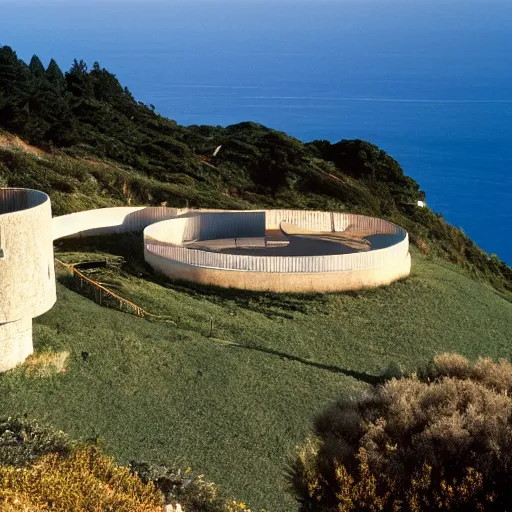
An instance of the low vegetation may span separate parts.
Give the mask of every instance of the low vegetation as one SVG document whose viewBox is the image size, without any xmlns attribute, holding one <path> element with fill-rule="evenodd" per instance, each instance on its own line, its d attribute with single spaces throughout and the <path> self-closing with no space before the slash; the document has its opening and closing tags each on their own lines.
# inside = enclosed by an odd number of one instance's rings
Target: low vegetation
<svg viewBox="0 0 512 512">
<path fill-rule="evenodd" d="M 219 496 L 232 496 L 252 509 L 285 512 L 296 509 L 295 499 L 288 493 L 285 469 L 308 433 L 312 420 L 344 391 L 353 392 L 371 388 L 386 374 L 409 373 L 441 351 L 457 352 L 474 360 L 480 355 L 511 358 L 512 305 L 488 285 L 469 278 L 458 266 L 414 252 L 412 277 L 377 290 L 327 295 L 278 295 L 214 289 L 161 280 L 143 265 L 141 239 L 135 235 L 58 242 L 57 258 L 72 262 L 106 258 L 110 264 L 90 275 L 151 313 L 171 318 L 173 322 L 145 319 L 97 305 L 89 298 L 78 294 L 66 269 L 57 266 L 58 300 L 52 310 L 34 321 L 35 350 L 40 353 L 69 352 L 65 371 L 36 379 L 26 377 L 25 365 L 0 376 L 0 410 L 7 415 L 27 415 L 51 423 L 77 439 L 101 438 L 105 451 L 125 466 L 135 459 L 152 465 L 193 470 L 218 485 Z"/>
<path fill-rule="evenodd" d="M 188 468 L 183 471 L 132 460 L 128 466 L 118 466 L 111 457 L 106 456 L 98 445 L 93 443 L 71 441 L 65 433 L 21 417 L 0 418 L 0 508 L 4 511 L 42 512 L 47 510 L 83 512 L 87 511 L 120 512 L 163 512 L 164 504 L 172 505 L 173 509 L 195 512 L 250 512 L 243 502 L 227 498 L 220 494 L 215 484 L 205 481 L 203 476 L 194 473 Z"/>
<path fill-rule="evenodd" d="M 462 356 L 444 354 L 435 357 L 427 368 L 407 378 L 391 380 L 357 396 L 345 396 L 316 419 L 315 436 L 303 446 L 291 477 L 294 489 L 304 511 L 336 512 L 357 510 L 424 511 L 435 509 L 465 511 L 510 510 L 512 499 L 509 491 L 512 480 L 510 471 L 512 452 L 512 364 L 502 359 L 498 364 L 485 357 L 472 364 Z"/>
<path fill-rule="evenodd" d="M 126 468 L 116 466 L 111 459 L 103 455 L 95 447 L 77 448 L 67 457 L 54 454 L 45 455 L 29 466 L 18 468 L 11 466 L 0 466 L 0 501 L 2 507 L 37 512 L 50 509 L 59 512 L 94 510 L 128 512 L 161 512 L 163 508 L 162 497 L 153 484 L 144 484 Z"/>
<path fill-rule="evenodd" d="M 42 378 L 49 377 L 55 374 L 64 373 L 66 370 L 67 361 L 70 354 L 66 351 L 60 352 L 42 352 L 33 354 L 27 358 L 23 366 L 25 378 Z"/>
</svg>

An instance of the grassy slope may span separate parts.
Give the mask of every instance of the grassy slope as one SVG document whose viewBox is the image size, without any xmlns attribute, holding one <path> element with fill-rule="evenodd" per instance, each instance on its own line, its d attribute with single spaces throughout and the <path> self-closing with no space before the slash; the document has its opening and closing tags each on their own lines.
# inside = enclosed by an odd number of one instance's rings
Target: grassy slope
<svg viewBox="0 0 512 512">
<path fill-rule="evenodd" d="M 50 193 L 54 214 L 113 205 L 140 204 L 229 208 L 279 207 L 353 211 L 387 218 L 408 229 L 413 243 L 425 253 L 441 255 L 445 264 L 415 255 L 413 277 L 392 287 L 364 293 L 302 298 L 196 290 L 137 278 L 144 269 L 140 262 L 140 241 L 114 240 L 103 251 L 137 258 L 121 270 L 102 272 L 102 280 L 116 280 L 123 293 L 154 313 L 171 314 L 178 324 L 147 321 L 102 308 L 61 285 L 55 309 L 35 322 L 36 350 L 70 350 L 71 356 L 68 373 L 45 380 L 29 380 L 20 369 L 0 377 L 0 410 L 4 413 L 22 412 L 47 419 L 77 436 L 101 436 L 119 459 L 144 458 L 162 462 L 195 466 L 239 497 L 273 511 L 294 509 L 283 489 L 286 459 L 308 431 L 313 415 L 342 390 L 364 387 L 392 360 L 410 369 L 439 351 L 457 351 L 467 355 L 510 356 L 512 270 L 494 257 L 488 256 L 463 234 L 428 209 L 412 208 L 406 204 L 422 197 L 418 185 L 403 175 L 399 165 L 376 147 L 360 141 L 343 141 L 333 145 L 323 141 L 307 144 L 251 122 L 227 127 L 181 127 L 136 102 L 106 70 L 72 72 L 67 81 L 55 70 L 45 79 L 18 61 L 10 49 L 3 49 L 0 65 L 8 102 L 6 129 L 48 150 L 43 152 L 0 130 L 0 185 L 33 187 Z M 505 299 L 486 282 L 509 294 Z M 223 149 L 216 158 L 211 155 L 220 143 Z M 480 283 L 464 276 L 464 268 Z M 213 336 L 209 336 L 211 317 L 214 321 Z M 40 108 L 26 110 L 27 102 Z"/>
<path fill-rule="evenodd" d="M 71 354 L 68 373 L 46 379 L 27 380 L 18 369 L 0 377 L 0 410 L 7 414 L 23 413 L 46 419 L 75 436 L 101 436 L 108 450 L 121 460 L 142 459 L 193 466 L 238 498 L 271 511 L 293 510 L 293 503 L 286 493 L 284 473 L 288 458 L 306 435 L 315 414 L 342 391 L 364 387 L 392 360 L 411 369 L 437 352 L 456 351 L 473 358 L 479 355 L 511 357 L 512 304 L 489 286 L 467 278 L 457 267 L 415 255 L 412 277 L 386 288 L 353 294 L 304 297 L 234 294 L 189 288 L 135 276 L 145 270 L 138 266 L 139 253 L 128 266 L 106 271 L 100 279 L 118 283 L 121 293 L 153 312 L 171 315 L 178 325 L 157 321 L 152 322 L 100 307 L 66 287 L 67 275 L 60 275 L 57 306 L 35 321 L 35 350 L 69 350 Z M 138 239 L 110 243 L 118 249 L 98 248 L 116 254 L 138 246 Z M 84 253 L 87 247 L 73 247 L 83 253 L 59 255 L 74 260 L 98 256 Z M 214 321 L 213 337 L 209 337 L 211 317 Z M 84 362 L 82 351 L 90 355 Z"/>
</svg>

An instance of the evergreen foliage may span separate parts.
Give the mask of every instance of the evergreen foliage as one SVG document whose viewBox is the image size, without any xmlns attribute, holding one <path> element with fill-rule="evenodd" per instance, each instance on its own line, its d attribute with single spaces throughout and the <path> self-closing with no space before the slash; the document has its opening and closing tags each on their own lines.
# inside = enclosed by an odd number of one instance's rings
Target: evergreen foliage
<svg viewBox="0 0 512 512">
<path fill-rule="evenodd" d="M 45 69 L 40 59 L 35 55 L 34 54 L 29 64 L 29 68 L 30 72 L 33 77 L 40 77 L 44 76 L 45 72 Z"/>
</svg>

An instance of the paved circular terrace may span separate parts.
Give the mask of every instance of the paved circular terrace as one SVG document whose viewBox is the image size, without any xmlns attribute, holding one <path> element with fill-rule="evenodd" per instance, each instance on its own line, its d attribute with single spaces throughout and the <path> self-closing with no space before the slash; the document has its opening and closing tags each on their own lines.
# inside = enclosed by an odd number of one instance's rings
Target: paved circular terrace
<svg viewBox="0 0 512 512">
<path fill-rule="evenodd" d="M 268 230 L 264 237 L 257 237 L 249 238 L 245 237 L 194 241 L 184 244 L 189 249 L 193 249 L 238 255 L 283 256 L 316 256 L 342 254 L 349 254 L 388 247 L 394 243 L 392 235 L 364 233 L 336 232 L 316 232 L 300 229 L 289 224 L 283 224 L 280 231 Z"/>
<path fill-rule="evenodd" d="M 144 231 L 145 257 L 147 262 L 159 272 L 169 277 L 225 287 L 278 292 L 320 292 L 349 290 L 373 287 L 387 284 L 410 273 L 410 261 L 408 235 L 402 228 L 381 219 L 350 214 L 288 210 L 270 210 L 241 212 L 188 212 L 171 219 L 149 225 Z"/>
<path fill-rule="evenodd" d="M 274 210 L 230 211 L 175 209 L 167 207 L 120 207 L 87 211 L 53 218 L 53 238 L 57 238 L 144 231 L 144 254 L 146 262 L 158 272 L 170 278 L 217 286 L 253 290 L 296 293 L 331 292 L 375 287 L 388 284 L 409 274 L 411 265 L 408 234 L 400 227 L 381 219 L 351 214 L 295 210 Z"/>
</svg>

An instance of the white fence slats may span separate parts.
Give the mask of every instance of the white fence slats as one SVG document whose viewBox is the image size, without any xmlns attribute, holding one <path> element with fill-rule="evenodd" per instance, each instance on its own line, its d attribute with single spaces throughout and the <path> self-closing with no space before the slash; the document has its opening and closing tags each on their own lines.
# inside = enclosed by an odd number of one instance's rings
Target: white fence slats
<svg viewBox="0 0 512 512">
<path fill-rule="evenodd" d="M 406 257 L 409 250 L 408 234 L 405 230 L 384 220 L 352 214 L 282 210 L 271 210 L 266 212 L 217 213 L 200 214 L 189 217 L 185 231 L 191 239 L 233 238 L 239 236 L 261 236 L 262 226 L 266 225 L 267 229 L 277 229 L 282 221 L 291 223 L 303 229 L 318 231 L 331 231 L 333 224 L 336 230 L 342 231 L 348 228 L 353 231 L 395 235 L 393 238 L 396 244 L 382 249 L 364 252 L 339 255 L 294 257 L 290 256 L 254 256 L 216 253 L 175 246 L 165 246 L 165 257 L 171 260 L 184 262 L 190 265 L 230 270 L 275 273 L 299 273 L 336 272 L 350 270 L 360 270 L 384 266 Z M 153 252 L 157 246 L 159 251 L 162 246 L 147 243 L 147 249 Z"/>
<path fill-rule="evenodd" d="M 350 270 L 360 270 L 384 266 L 407 257 L 409 250 L 409 239 L 406 231 L 385 220 L 353 214 L 291 210 L 246 211 L 235 212 L 209 211 L 190 211 L 164 207 L 121 207 L 87 211 L 53 218 L 54 240 L 61 237 L 140 231 L 150 226 L 145 232 L 146 249 L 168 260 L 170 265 L 175 261 L 193 266 L 241 271 L 276 273 L 302 273 L 335 272 Z M 394 245 L 385 248 L 356 253 L 324 256 L 260 256 L 228 254 L 189 249 L 180 245 L 185 240 L 206 240 L 224 238 L 256 238 L 265 236 L 265 230 L 278 230 L 282 221 L 306 230 L 326 232 L 349 230 L 369 234 L 382 234 L 393 235 Z M 18 206 L 14 194 L 11 199 L 8 193 L 0 189 L 0 198 L 5 208 Z"/>
</svg>

